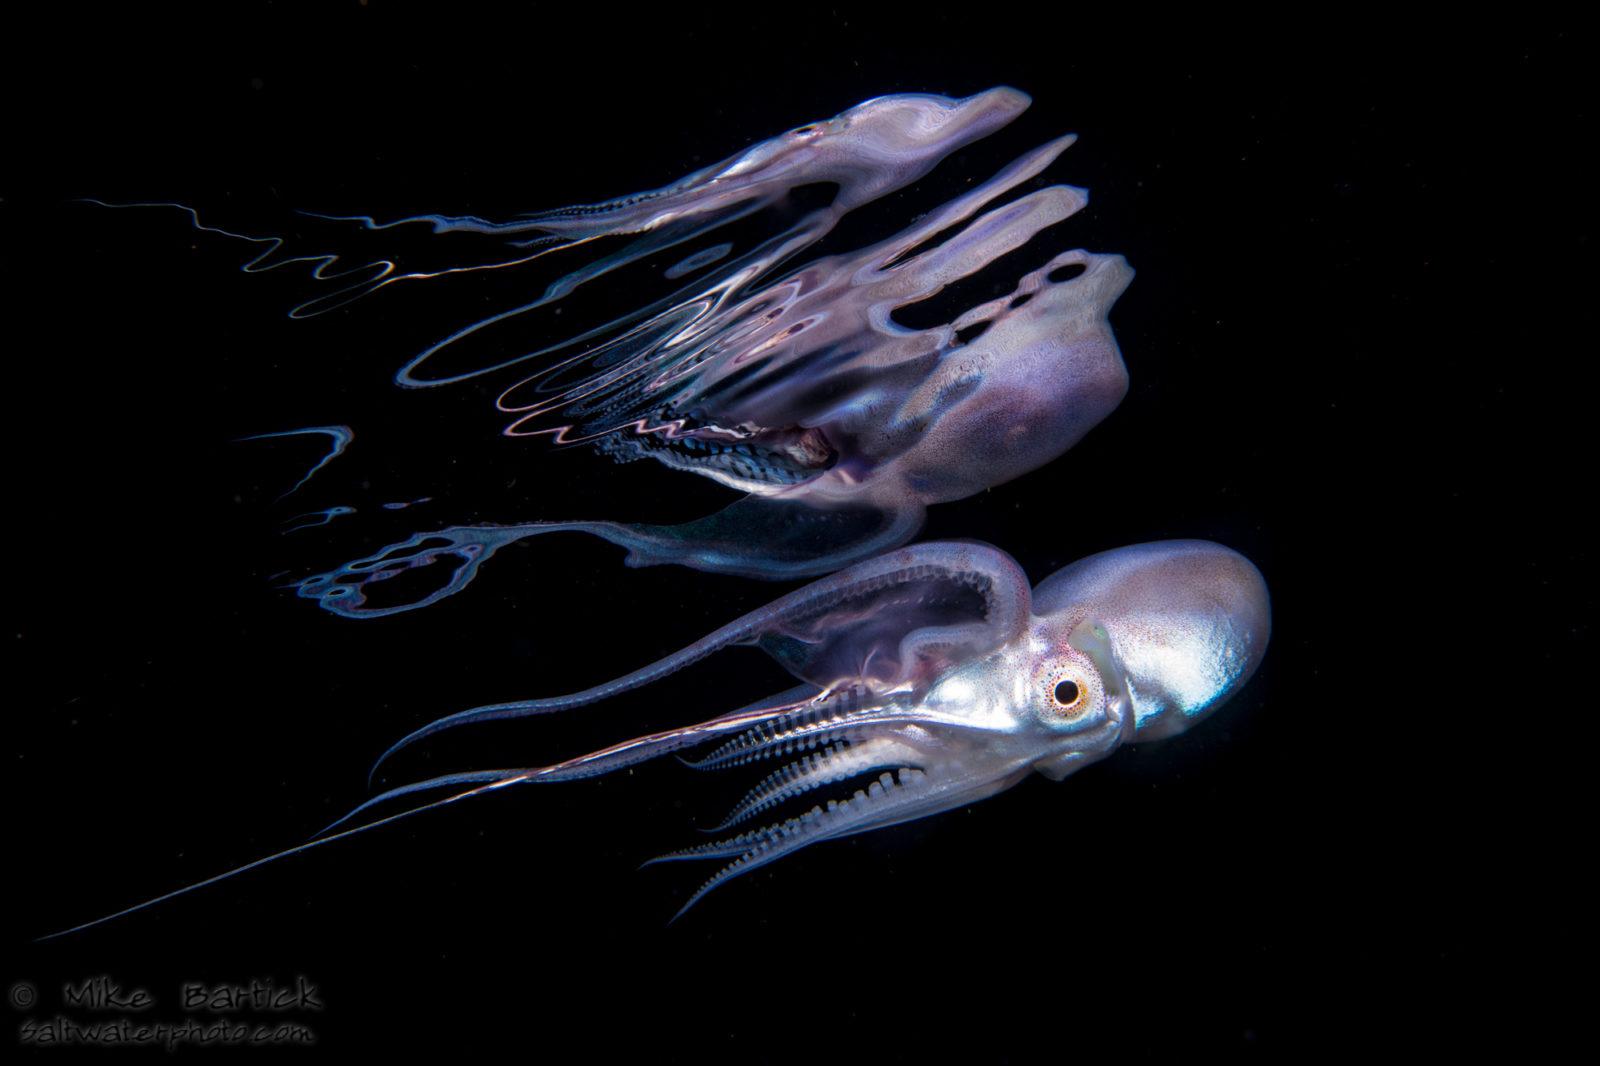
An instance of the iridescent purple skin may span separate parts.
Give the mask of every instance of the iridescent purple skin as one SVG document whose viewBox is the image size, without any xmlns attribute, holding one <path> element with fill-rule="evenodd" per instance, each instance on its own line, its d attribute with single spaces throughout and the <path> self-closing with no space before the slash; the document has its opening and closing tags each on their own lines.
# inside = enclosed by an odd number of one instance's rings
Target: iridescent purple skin
<svg viewBox="0 0 1600 1066">
<path fill-rule="evenodd" d="M 754 645 L 769 653 L 801 682 L 797 688 L 710 721 L 642 736 L 549 766 L 455 773 L 388 790 L 352 811 L 311 842 L 213 878 L 202 885 L 427 809 L 517 784 L 569 780 L 603 774 L 672 752 L 716 742 L 693 766 L 714 769 L 806 753 L 760 780 L 716 829 L 731 830 L 789 803 L 836 794 L 806 812 L 651 861 L 723 860 L 727 863 L 678 910 L 680 915 L 717 885 L 808 845 L 936 814 L 998 794 L 1036 770 L 1056 781 L 1130 743 L 1176 736 L 1214 712 L 1246 683 L 1262 660 L 1271 630 L 1267 587 L 1254 565 L 1233 550 L 1205 541 L 1166 541 L 1132 546 L 1090 556 L 1057 572 L 1030 592 L 1026 577 L 1011 557 L 988 545 L 960 542 L 927 543 L 884 554 L 789 594 L 655 664 L 574 695 L 485 706 L 440 719 L 400 740 L 383 758 L 418 740 L 456 726 L 570 710 L 636 689 L 732 645 Z M 350 829 L 333 830 L 381 803 L 446 787 L 459 792 Z"/>
<path fill-rule="evenodd" d="M 417 608 L 459 591 L 498 548 L 530 536 L 580 531 L 625 547 L 630 566 L 670 563 L 759 578 L 790 579 L 827 573 L 912 539 L 929 505 L 964 498 L 1037 468 L 1062 454 L 1119 405 L 1128 376 L 1106 315 L 1133 275 L 1123 258 L 1068 250 L 1021 276 L 1006 296 L 944 313 L 937 325 L 908 329 L 893 317 L 978 272 L 1084 207 L 1086 192 L 1058 184 L 1004 200 L 1042 173 L 1074 140 L 1070 135 L 1047 142 L 880 243 L 791 265 L 850 211 L 925 176 L 945 155 L 1009 122 L 1028 105 L 1025 94 L 1002 87 L 961 100 L 929 95 L 889 96 L 866 102 L 829 121 L 786 133 L 664 188 L 604 204 L 562 209 L 503 224 L 437 215 L 365 226 L 379 229 L 411 222 L 490 235 L 535 234 L 529 260 L 611 236 L 625 246 L 560 276 L 537 300 L 481 318 L 422 351 L 396 377 L 412 387 L 448 384 L 520 366 L 527 375 L 500 394 L 499 409 L 516 417 L 506 433 L 594 446 L 620 462 L 649 458 L 673 469 L 705 476 L 747 495 L 719 513 L 677 526 L 582 520 L 453 527 L 420 534 L 300 583 L 298 593 L 339 614 L 365 618 Z M 609 275 L 681 245 L 693 246 L 665 258 L 664 278 L 693 278 L 675 292 L 600 326 L 506 358 L 504 338 L 528 316 Z M 708 239 L 721 228 L 821 181 L 836 184 L 836 198 L 743 251 Z M 423 598 L 385 606 L 368 604 L 366 585 L 444 561 L 454 568 L 447 583 Z M 502 353 L 478 364 L 462 353 L 497 348 Z M 435 275 L 384 275 L 386 283 Z M 499 259 L 459 270 L 505 267 Z"/>
</svg>

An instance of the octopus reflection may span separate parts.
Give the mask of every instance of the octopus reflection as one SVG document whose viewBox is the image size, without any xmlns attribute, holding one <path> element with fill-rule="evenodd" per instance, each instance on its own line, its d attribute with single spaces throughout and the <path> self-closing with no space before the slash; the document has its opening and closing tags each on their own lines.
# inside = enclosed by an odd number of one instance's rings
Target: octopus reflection
<svg viewBox="0 0 1600 1066">
<path fill-rule="evenodd" d="M 531 301 L 479 319 L 423 350 L 396 374 L 400 385 L 427 388 L 518 369 L 521 378 L 500 393 L 497 407 L 514 418 L 505 433 L 592 446 L 621 462 L 645 459 L 712 479 L 745 495 L 714 515 L 674 526 L 595 520 L 452 526 L 421 533 L 298 583 L 298 593 L 339 614 L 363 618 L 410 610 L 461 590 L 499 548 L 531 536 L 566 531 L 596 535 L 626 549 L 629 565 L 673 564 L 773 580 L 817 576 L 910 541 L 922 524 L 926 505 L 960 499 L 1039 467 L 1067 450 L 1119 404 L 1128 378 L 1106 314 L 1133 274 L 1122 257 L 1067 250 L 1026 271 L 1010 256 L 1085 206 L 1084 191 L 1056 184 L 1023 192 L 1074 140 L 1068 135 L 1040 145 L 887 240 L 797 264 L 846 214 L 924 176 L 946 155 L 1014 119 L 1029 103 L 1023 93 L 1000 87 L 962 100 L 929 95 L 886 96 L 762 143 L 669 186 L 607 203 L 562 209 L 503 223 L 437 214 L 381 223 L 369 218 L 336 220 L 374 233 L 408 225 L 492 242 L 479 261 L 430 271 L 401 271 L 394 262 L 332 270 L 325 256 L 317 276 L 346 279 L 345 287 L 297 309 L 311 315 L 393 284 L 588 255 Z M 628 294 L 628 312 L 548 342 L 564 303 L 608 283 Z M 368 601 L 371 584 L 438 563 L 449 572 L 427 593 L 380 604 Z M 654 281 L 692 279 L 657 299 L 638 302 L 640 268 Z M 792 207 L 818 188 L 832 189 L 831 200 L 800 213 Z M 1012 271 L 997 299 L 988 268 Z M 296 260 L 254 261 L 255 270 Z"/>
</svg>

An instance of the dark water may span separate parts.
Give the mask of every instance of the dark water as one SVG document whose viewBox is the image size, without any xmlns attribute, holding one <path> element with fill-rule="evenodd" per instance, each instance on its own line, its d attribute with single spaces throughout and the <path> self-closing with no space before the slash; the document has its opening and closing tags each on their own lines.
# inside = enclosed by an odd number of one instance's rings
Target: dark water
<svg viewBox="0 0 1600 1066">
<path fill-rule="evenodd" d="M 1485 842 L 1505 827 L 1484 775 L 1514 746 L 1494 715 L 1584 638 L 1542 609 L 1550 581 L 1587 557 L 1541 533 L 1537 508 L 1568 475 L 1544 462 L 1560 417 L 1530 417 L 1534 360 L 1571 358 L 1541 310 L 1570 298 L 1589 223 L 1566 214 L 1576 43 L 1532 28 L 1489 38 L 1214 27 L 1166 36 L 1033 25 L 1022 14 L 864 21 L 843 15 L 550 22 L 534 13 L 452 24 L 353 7 L 296 16 L 265 5 L 216 25 L 99 27 L 94 43 L 47 33 L 4 203 L 11 387 L 12 697 L 12 958 L 47 1018 L 63 984 L 104 974 L 157 998 L 147 1017 L 176 1021 L 178 983 L 310 979 L 326 1009 L 290 1012 L 327 1050 L 438 1043 L 554 1061 L 600 1052 L 675 1059 L 952 1054 L 1025 1061 L 1049 1054 L 1456 1042 L 1479 1031 L 1470 1004 L 1513 852 Z M 468 591 L 428 610 L 363 624 L 332 617 L 277 587 L 272 574 L 332 565 L 443 519 L 689 518 L 728 498 L 708 481 L 502 437 L 490 387 L 402 393 L 388 376 L 430 338 L 448 307 L 381 296 L 308 323 L 282 313 L 312 292 L 302 272 L 243 275 L 240 245 L 194 232 L 178 213 L 94 210 L 68 198 L 185 201 L 256 232 L 291 225 L 294 208 L 388 216 L 436 210 L 496 217 L 649 188 L 764 137 L 890 91 L 970 93 L 999 83 L 1027 89 L 1035 107 L 878 211 L 894 227 L 1045 138 L 1072 129 L 1082 139 L 1047 175 L 1093 192 L 1062 242 L 1126 255 L 1140 273 L 1112 316 L 1134 383 L 1122 407 L 1061 461 L 982 495 L 933 509 L 924 537 L 978 537 L 1010 551 L 1035 579 L 1093 550 L 1164 537 L 1216 538 L 1256 561 L 1274 593 L 1275 635 L 1263 668 L 1239 698 L 1190 736 L 1127 750 L 1059 785 L 1037 778 L 975 808 L 805 851 L 722 888 L 676 926 L 665 924 L 701 871 L 636 864 L 692 840 L 745 785 L 664 763 L 599 781 L 508 792 L 321 850 L 47 947 L 22 942 L 295 843 L 360 799 L 372 756 L 415 724 L 480 702 L 569 691 L 652 659 L 777 594 L 783 587 L 671 568 L 625 571 L 614 547 L 551 537 L 503 552 Z M 538 763 L 665 724 L 700 720 L 787 684 L 758 653 L 735 651 L 610 708 L 476 731 L 407 755 L 402 771 Z M 320 453 L 311 441 L 234 443 L 245 435 L 330 422 L 354 425 L 358 442 L 288 502 L 275 500 Z M 286 518 L 342 503 L 360 514 L 283 536 Z M 430 505 L 389 514 L 375 504 L 426 496 Z"/>
</svg>

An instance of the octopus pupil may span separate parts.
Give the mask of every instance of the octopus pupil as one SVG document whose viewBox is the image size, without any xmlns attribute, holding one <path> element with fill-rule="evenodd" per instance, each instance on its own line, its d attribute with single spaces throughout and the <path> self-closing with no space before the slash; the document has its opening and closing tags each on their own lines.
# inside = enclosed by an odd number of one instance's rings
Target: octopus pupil
<svg viewBox="0 0 1600 1066">
<path fill-rule="evenodd" d="M 1057 702 L 1063 705 L 1070 705 L 1079 698 L 1079 686 L 1071 680 L 1065 680 L 1058 683 L 1054 692 L 1054 696 Z"/>
</svg>

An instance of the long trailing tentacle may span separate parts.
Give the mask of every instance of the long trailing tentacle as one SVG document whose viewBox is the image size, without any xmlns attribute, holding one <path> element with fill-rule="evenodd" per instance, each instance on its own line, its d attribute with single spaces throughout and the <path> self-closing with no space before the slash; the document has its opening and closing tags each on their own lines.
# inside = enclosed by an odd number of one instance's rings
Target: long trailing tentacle
<svg viewBox="0 0 1600 1066">
<path fill-rule="evenodd" d="M 43 942 L 90 929 L 232 878 L 260 867 L 411 816 L 511 783 L 497 779 L 486 784 L 416 807 L 406 809 L 380 819 L 314 839 L 238 866 L 209 878 L 182 887 L 96 919 L 39 937 L 36 942 Z"/>
<path fill-rule="evenodd" d="M 775 697 L 764 699 L 705 723 L 642 736 L 549 766 L 521 770 L 473 771 L 445 775 L 392 788 L 370 798 L 320 831 L 326 833 L 374 807 L 409 794 L 472 781 L 514 777 L 520 780 L 552 782 L 596 776 L 734 733 L 740 735 L 769 721 L 784 720 L 803 713 L 814 703 L 827 697 L 811 686 L 799 686 Z"/>
<path fill-rule="evenodd" d="M 232 878 L 265 865 L 428 811 L 479 795 L 524 783 L 568 781 L 601 775 L 715 739 L 748 732 L 770 722 L 804 716 L 811 705 L 834 698 L 830 693 L 817 691 L 813 686 L 800 686 L 781 697 L 766 699 L 708 721 L 641 736 L 557 763 L 533 768 L 471 771 L 443 775 L 391 789 L 360 804 L 313 839 L 104 916 L 37 938 L 43 941 L 83 931 Z M 961 723 L 920 709 L 884 704 L 857 710 L 859 716 L 873 719 L 878 725 L 909 724 L 957 726 Z M 378 805 L 421 792 L 460 786 L 471 785 L 461 791 L 348 828 L 338 828 Z"/>
<path fill-rule="evenodd" d="M 316 838 L 104 916 L 37 938 L 44 941 L 83 931 L 232 878 L 265 865 L 428 811 L 468 798 L 521 783 L 565 781 L 600 775 L 725 735 L 744 731 L 767 720 L 791 714 L 813 697 L 803 690 L 799 700 L 774 705 L 771 699 L 702 723 L 642 736 L 548 766 L 532 768 L 474 771 L 444 775 L 393 789 L 364 802 L 322 831 Z M 379 804 L 420 792 L 462 785 L 473 784 L 471 788 L 346 829 L 337 828 Z"/>
<path fill-rule="evenodd" d="M 981 574 L 984 601 L 982 624 L 996 633 L 996 641 L 1019 631 L 1029 613 L 1030 595 L 1026 577 L 1006 555 L 984 544 L 932 542 L 883 554 L 789 594 L 725 626 L 677 652 L 619 678 L 569 695 L 486 705 L 440 718 L 401 738 L 378 758 L 373 773 L 398 751 L 426 737 L 451 728 L 472 723 L 563 711 L 601 701 L 637 688 L 682 669 L 726 647 L 757 642 L 765 636 L 802 621 L 813 620 L 842 605 L 864 604 L 863 617 L 871 598 L 908 582 L 945 578 L 964 581 Z"/>
</svg>

